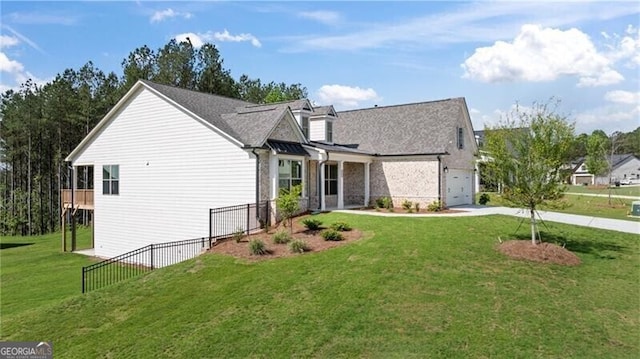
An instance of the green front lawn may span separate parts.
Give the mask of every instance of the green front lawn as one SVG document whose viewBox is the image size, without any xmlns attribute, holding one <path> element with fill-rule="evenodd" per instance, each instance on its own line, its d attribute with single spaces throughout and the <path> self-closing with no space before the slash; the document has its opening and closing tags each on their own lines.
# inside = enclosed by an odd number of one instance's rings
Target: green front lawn
<svg viewBox="0 0 640 359">
<path fill-rule="evenodd" d="M 566 192 L 579 193 L 583 193 L 603 195 L 609 195 L 609 188 L 605 186 L 587 186 L 571 185 L 567 187 Z M 628 186 L 624 185 L 619 187 L 611 187 L 611 195 L 633 196 L 640 197 L 640 186 Z"/>
<path fill-rule="evenodd" d="M 67 299 L 25 306 L 10 302 L 29 296 L 14 294 L 7 304 L 4 276 L 2 283 L 2 303 L 14 309 L 2 318 L 1 340 L 53 340 L 56 357 L 71 358 L 105 357 L 134 358 L 341 357 L 401 358 L 414 357 L 514 357 L 610 358 L 636 357 L 640 352 L 639 302 L 640 243 L 634 235 L 550 223 L 545 237 L 563 243 L 583 260 L 579 267 L 566 267 L 518 261 L 504 257 L 494 249 L 498 238 L 528 237 L 528 227 L 514 234 L 520 219 L 500 216 L 443 218 L 389 218 L 332 213 L 318 216 L 324 222 L 344 221 L 365 232 L 364 239 L 327 251 L 251 263 L 213 253 L 84 295 L 69 293 Z M 13 261 L 4 263 L 2 269 L 21 273 L 22 288 L 13 283 L 12 291 L 30 290 L 30 278 L 44 267 L 55 268 L 68 258 L 57 252 L 55 239 L 50 238 L 49 255 L 41 255 L 36 267 Z M 79 262 L 76 273 L 52 270 L 44 289 L 57 294 L 69 280 L 79 293 Z M 5 250 L 21 250 L 26 262 L 32 255 L 23 247 Z"/>
<path fill-rule="evenodd" d="M 612 198 L 610 206 L 609 199 L 605 197 L 600 197 L 566 194 L 562 200 L 563 206 L 555 207 L 542 206 L 539 210 L 553 211 L 558 212 L 597 217 L 617 219 L 633 221 L 640 221 L 640 219 L 627 216 L 631 209 L 631 203 L 635 200 L 629 199 Z M 490 202 L 486 205 L 495 206 L 513 206 L 506 201 L 497 193 L 487 193 L 490 197 Z M 478 200 L 480 195 L 477 196 Z"/>
</svg>

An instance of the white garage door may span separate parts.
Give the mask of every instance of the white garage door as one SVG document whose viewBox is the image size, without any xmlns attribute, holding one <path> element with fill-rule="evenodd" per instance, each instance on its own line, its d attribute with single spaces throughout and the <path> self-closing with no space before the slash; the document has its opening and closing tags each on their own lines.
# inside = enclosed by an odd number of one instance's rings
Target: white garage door
<svg viewBox="0 0 640 359">
<path fill-rule="evenodd" d="M 467 204 L 472 204 L 472 187 L 473 171 L 458 170 L 450 169 L 446 176 L 446 204 L 448 207 Z"/>
</svg>

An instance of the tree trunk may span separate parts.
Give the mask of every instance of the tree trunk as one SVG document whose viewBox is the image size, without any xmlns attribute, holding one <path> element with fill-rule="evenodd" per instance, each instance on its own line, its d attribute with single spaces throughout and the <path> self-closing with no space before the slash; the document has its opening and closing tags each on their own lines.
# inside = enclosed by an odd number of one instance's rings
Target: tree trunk
<svg viewBox="0 0 640 359">
<path fill-rule="evenodd" d="M 532 245 L 537 245 L 536 236 L 536 227 L 535 212 L 535 208 L 531 208 L 530 211 L 531 231 L 531 237 Z"/>
</svg>

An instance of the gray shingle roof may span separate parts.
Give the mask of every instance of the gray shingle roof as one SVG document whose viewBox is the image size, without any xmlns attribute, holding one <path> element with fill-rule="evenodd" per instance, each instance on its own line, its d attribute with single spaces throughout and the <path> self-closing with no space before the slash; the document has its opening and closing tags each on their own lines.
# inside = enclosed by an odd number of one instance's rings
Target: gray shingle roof
<svg viewBox="0 0 640 359">
<path fill-rule="evenodd" d="M 203 119 L 209 123 L 245 145 L 253 147 L 261 146 L 266 137 L 274 127 L 287 109 L 287 103 L 259 105 L 236 99 L 189 90 L 155 83 L 145 80 L 140 80 L 146 85 L 152 88 Z"/>
<path fill-rule="evenodd" d="M 452 129 L 456 128 L 459 119 L 464 116 L 467 110 L 464 98 L 454 98 L 443 100 L 392 106 L 338 112 L 338 118 L 334 122 L 333 136 L 334 142 L 342 144 L 357 144 L 359 150 L 385 155 L 436 154 L 445 152 L 451 140 L 455 138 Z"/>
<path fill-rule="evenodd" d="M 183 107 L 192 112 L 222 131 L 237 139 L 237 135 L 227 123 L 221 119 L 221 115 L 227 113 L 233 113 L 237 107 L 251 105 L 251 103 L 236 99 L 220 96 L 159 84 L 145 80 L 139 80 L 146 85 L 154 89 Z"/>
<path fill-rule="evenodd" d="M 349 146 L 342 145 L 336 144 L 331 144 L 323 142 L 315 141 L 310 141 L 309 145 L 313 147 L 332 152 L 337 152 L 357 154 L 372 155 L 375 153 L 366 151 Z"/>
</svg>

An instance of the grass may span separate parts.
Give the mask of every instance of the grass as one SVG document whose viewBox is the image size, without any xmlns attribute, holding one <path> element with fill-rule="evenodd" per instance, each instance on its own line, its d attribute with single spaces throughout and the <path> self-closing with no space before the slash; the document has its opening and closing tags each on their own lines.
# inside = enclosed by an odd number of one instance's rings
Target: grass
<svg viewBox="0 0 640 359">
<path fill-rule="evenodd" d="M 15 307 L 11 315 L 3 316 L 2 340 L 52 340 L 57 357 L 72 358 L 103 357 L 159 357 L 176 358 L 227 357 L 363 357 L 377 358 L 438 357 L 636 357 L 640 351 L 639 306 L 640 243 L 634 235 L 549 223 L 550 231 L 542 236 L 563 243 L 580 257 L 583 263 L 575 268 L 516 261 L 506 258 L 494 249 L 497 237 L 526 236 L 528 227 L 515 234 L 519 219 L 501 216 L 444 218 L 386 218 L 333 213 L 318 216 L 326 223 L 345 221 L 368 234 L 363 240 L 326 251 L 273 260 L 248 262 L 210 253 L 85 295 L 76 294 L 54 303 Z M 62 280 L 79 283 L 78 275 L 54 270 L 44 290 L 57 292 Z M 3 270 L 20 271 L 25 288 L 36 269 L 16 262 L 8 266 L 3 260 Z M 65 255 L 56 255 L 56 244 L 43 244 L 51 253 L 40 260 L 52 269 Z M 3 279 L 3 304 L 6 291 Z M 20 256 L 32 257 L 27 251 Z"/>
<path fill-rule="evenodd" d="M 591 217 L 597 217 L 635 221 L 640 221 L 640 219 L 627 216 L 631 209 L 631 203 L 635 200 L 629 199 L 612 198 L 612 203 L 610 206 L 607 197 L 598 197 L 582 195 L 574 195 L 566 194 L 562 200 L 565 206 L 560 208 L 554 207 L 547 207 L 543 206 L 539 209 L 549 211 L 574 214 L 583 215 Z M 489 193 L 490 197 L 490 202 L 486 205 L 495 206 L 513 206 L 496 193 Z"/>
<path fill-rule="evenodd" d="M 595 194 L 604 195 L 608 195 L 609 191 L 608 187 L 604 186 L 587 186 L 569 185 L 566 192 L 579 193 Z M 624 186 L 616 187 L 611 187 L 611 191 L 612 195 L 635 196 L 640 198 L 640 186 L 628 186 Z"/>
<path fill-rule="evenodd" d="M 89 264 L 93 261 L 85 256 L 61 251 L 61 233 L 56 233 L 42 236 L 12 237 L 0 237 L 0 317 L 3 321 L 17 313 L 36 308 L 41 308 L 58 302 L 62 299 L 77 294 L 81 289 L 81 267 Z M 77 232 L 77 243 L 79 248 L 88 248 L 90 241 L 90 228 L 79 228 Z"/>
</svg>

